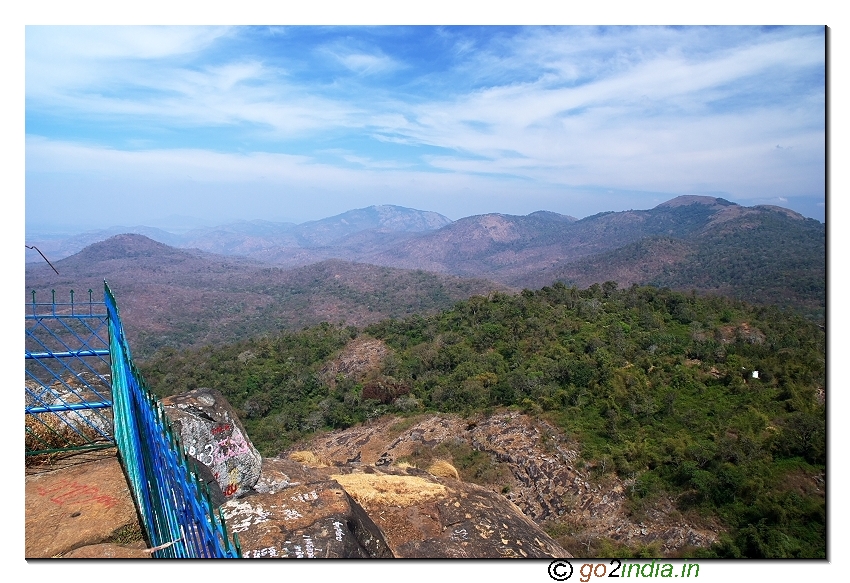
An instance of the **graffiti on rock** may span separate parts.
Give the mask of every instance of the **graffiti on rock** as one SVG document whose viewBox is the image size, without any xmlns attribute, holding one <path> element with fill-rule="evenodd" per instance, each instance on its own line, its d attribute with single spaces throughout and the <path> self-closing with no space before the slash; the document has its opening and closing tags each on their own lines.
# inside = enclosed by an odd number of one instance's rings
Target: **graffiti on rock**
<svg viewBox="0 0 850 583">
<path fill-rule="evenodd" d="M 222 507 L 225 518 L 228 522 L 229 527 L 232 528 L 232 532 L 237 533 L 246 531 L 252 526 L 269 520 L 270 512 L 264 510 L 262 506 L 254 507 L 249 502 L 242 502 L 234 505 L 230 502 Z"/>
<path fill-rule="evenodd" d="M 318 495 L 315 491 L 311 491 L 311 492 L 299 494 L 290 498 L 296 502 L 308 502 L 313 501 L 318 499 Z"/>
<path fill-rule="evenodd" d="M 295 520 L 304 516 L 295 510 L 291 509 L 283 509 L 285 520 Z"/>
<path fill-rule="evenodd" d="M 272 546 L 267 548 L 259 549 L 254 550 L 249 552 L 248 558 L 273 558 L 278 557 L 278 552 L 276 548 Z"/>
<path fill-rule="evenodd" d="M 459 529 L 455 529 L 452 533 L 450 537 L 451 541 L 458 542 L 468 540 L 468 532 L 464 527 Z"/>
<path fill-rule="evenodd" d="M 336 541 L 342 541 L 343 538 L 342 523 L 338 521 L 334 521 L 333 523 L 335 536 Z"/>
<path fill-rule="evenodd" d="M 249 447 L 247 442 L 240 432 L 235 432 L 230 436 L 215 442 L 207 443 L 204 447 L 203 452 L 197 457 L 201 462 L 210 467 L 220 464 L 243 453 L 249 453 Z M 189 451 L 190 455 L 194 455 L 192 446 Z"/>
<path fill-rule="evenodd" d="M 48 488 L 39 488 L 37 492 L 41 496 L 52 496 L 48 499 L 55 504 L 62 505 L 69 503 L 96 503 L 108 508 L 114 507 L 120 501 L 115 497 L 102 492 L 97 486 L 79 483 L 71 479 L 65 479 Z"/>
</svg>

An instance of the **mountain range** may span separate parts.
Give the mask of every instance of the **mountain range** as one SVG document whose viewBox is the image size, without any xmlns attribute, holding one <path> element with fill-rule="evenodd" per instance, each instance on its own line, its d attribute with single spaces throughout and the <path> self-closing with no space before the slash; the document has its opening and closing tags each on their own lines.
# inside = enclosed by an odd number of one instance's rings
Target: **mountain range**
<svg viewBox="0 0 850 583">
<path fill-rule="evenodd" d="M 263 220 L 242 221 L 211 227 L 196 228 L 180 234 L 146 226 L 119 226 L 87 232 L 64 238 L 27 241 L 27 245 L 36 246 L 50 259 L 60 259 L 73 255 L 87 246 L 118 234 L 136 233 L 173 247 L 201 250 L 219 254 L 244 256 L 289 267 L 305 265 L 329 258 L 350 259 L 341 255 L 356 255 L 358 247 L 386 246 L 419 233 L 441 228 L 451 223 L 450 219 L 435 212 L 423 211 L 390 205 L 380 205 L 346 212 L 332 217 L 300 224 L 275 222 Z M 35 250 L 27 250 L 26 262 L 44 261 Z"/>
<path fill-rule="evenodd" d="M 69 290 L 77 290 L 76 301 L 91 288 L 95 299 L 101 299 L 104 279 L 108 282 L 117 299 L 134 354 L 145 358 L 161 347 L 185 347 L 225 343 L 284 330 L 295 330 L 325 322 L 361 326 L 387 318 L 432 313 L 448 308 L 461 299 L 494 291 L 507 291 L 506 287 L 481 279 L 461 278 L 415 270 L 404 270 L 328 259 L 305 267 L 283 269 L 249 259 L 171 247 L 139 234 L 121 234 L 88 246 L 74 255 L 54 262 L 58 275 L 46 264 L 28 264 L 26 272 L 27 303 L 32 301 L 32 291 L 36 291 L 36 302 L 49 301 L 51 290 L 56 290 L 57 300 L 67 302 Z"/>
<path fill-rule="evenodd" d="M 469 295 L 543 287 L 557 281 L 582 288 L 612 280 L 623 286 L 646 284 L 725 296 L 797 310 L 822 322 L 826 305 L 825 224 L 774 205 L 745 207 L 717 197 L 681 196 L 650 209 L 602 213 L 581 219 L 542 210 L 524 216 L 486 213 L 453 221 L 437 213 L 386 205 L 369 207 L 302 224 L 247 221 L 175 234 L 147 227 L 114 228 L 55 241 L 35 242 L 61 273 L 58 277 L 34 250 L 38 263 L 27 262 L 27 289 L 97 289 L 108 279 L 131 321 L 138 319 L 145 353 L 165 345 L 221 341 L 283 327 L 291 329 L 324 321 L 362 324 L 382 319 L 442 309 Z"/>
</svg>

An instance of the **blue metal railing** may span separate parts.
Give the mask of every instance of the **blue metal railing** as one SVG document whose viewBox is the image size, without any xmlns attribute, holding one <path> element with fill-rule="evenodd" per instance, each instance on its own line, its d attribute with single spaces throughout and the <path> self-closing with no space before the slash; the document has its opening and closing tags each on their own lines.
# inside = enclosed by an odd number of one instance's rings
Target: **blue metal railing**
<svg viewBox="0 0 850 583">
<path fill-rule="evenodd" d="M 104 302 L 94 302 L 91 289 L 86 302 L 75 301 L 71 290 L 69 303 L 57 302 L 55 291 L 51 291 L 51 302 L 38 303 L 34 290 L 26 311 L 25 342 L 26 456 L 34 456 L 108 447 L 116 447 L 144 528 L 156 558 L 229 558 L 242 556 L 237 537 L 229 541 L 223 515 L 212 504 L 206 485 L 190 462 L 159 401 L 148 389 L 133 362 L 113 294 L 104 281 Z"/>
<path fill-rule="evenodd" d="M 70 291 L 70 302 L 57 302 L 55 291 L 51 291 L 51 301 L 43 303 L 36 302 L 36 292 L 32 291 L 32 301 L 27 306 L 25 317 L 25 449 L 27 457 L 75 451 L 114 447 L 107 316 L 104 303 L 92 301 L 93 291 L 89 290 L 88 301 L 74 301 L 74 291 Z"/>
<path fill-rule="evenodd" d="M 212 504 L 209 493 L 196 468 L 189 463 L 183 447 L 159 401 L 150 391 L 133 363 L 114 296 L 104 281 L 104 294 L 108 317 L 112 376 L 113 412 L 115 420 L 115 439 L 126 475 L 145 530 L 157 558 L 232 558 L 242 556 L 236 535 L 231 542 L 228 538 L 224 516 Z"/>
</svg>

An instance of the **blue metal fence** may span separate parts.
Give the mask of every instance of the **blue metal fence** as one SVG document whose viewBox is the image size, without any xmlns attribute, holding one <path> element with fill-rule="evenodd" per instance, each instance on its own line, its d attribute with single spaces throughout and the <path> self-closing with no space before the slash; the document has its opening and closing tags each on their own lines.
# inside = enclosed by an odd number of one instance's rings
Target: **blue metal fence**
<svg viewBox="0 0 850 583">
<path fill-rule="evenodd" d="M 46 454 L 114 447 L 107 316 L 104 302 L 94 302 L 90 289 L 87 300 L 75 301 L 74 291 L 70 291 L 70 302 L 57 302 L 53 290 L 49 302 L 38 302 L 34 290 L 25 315 L 25 447 L 28 460 L 33 460 Z"/>
<path fill-rule="evenodd" d="M 116 446 L 132 494 L 155 558 L 227 558 L 242 557 L 236 535 L 230 541 L 221 511 L 214 507 L 205 483 L 188 460 L 183 447 L 159 401 L 150 391 L 134 365 L 114 296 L 104 281 L 104 302 L 95 302 L 89 289 L 87 301 L 75 302 L 73 290 L 69 302 L 56 302 L 55 291 L 51 292 L 51 302 L 38 303 L 33 290 L 31 304 L 27 304 L 25 342 L 26 454 L 30 460 L 40 455 Z"/>
<path fill-rule="evenodd" d="M 242 556 L 235 534 L 232 543 L 228 538 L 225 521 L 220 511 L 213 506 L 209 493 L 196 468 L 188 461 L 183 447 L 159 401 L 150 391 L 133 363 L 114 296 L 104 281 L 104 295 L 108 315 L 115 425 L 115 438 L 128 481 L 150 542 L 156 550 L 153 555 L 158 558 L 232 558 Z"/>
</svg>

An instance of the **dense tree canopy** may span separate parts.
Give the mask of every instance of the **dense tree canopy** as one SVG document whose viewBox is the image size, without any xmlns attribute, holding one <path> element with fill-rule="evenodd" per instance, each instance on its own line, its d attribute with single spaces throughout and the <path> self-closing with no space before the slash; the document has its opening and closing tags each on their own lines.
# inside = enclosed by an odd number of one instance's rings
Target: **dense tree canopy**
<svg viewBox="0 0 850 583">
<path fill-rule="evenodd" d="M 825 513 L 823 493 L 799 485 L 821 479 L 825 464 L 825 335 L 822 327 L 792 312 L 716 297 L 702 297 L 649 287 L 620 288 L 610 282 L 581 290 L 559 284 L 514 295 L 500 293 L 470 298 L 439 314 L 386 320 L 361 330 L 324 324 L 298 332 L 250 340 L 221 348 L 181 352 L 165 350 L 141 367 L 153 390 L 164 395 L 206 385 L 219 389 L 240 411 L 253 441 L 267 454 L 274 454 L 318 428 L 343 428 L 381 414 L 424 410 L 469 413 L 512 407 L 548 418 L 580 445 L 583 457 L 631 481 L 630 506 L 636 514 L 662 492 L 671 495 L 681 507 L 715 517 L 727 529 L 720 542 L 702 555 L 732 557 L 825 557 Z M 383 340 L 392 350 L 379 371 L 359 381 L 341 376 L 328 380 L 324 367 L 350 340 L 363 335 Z"/>
</svg>

